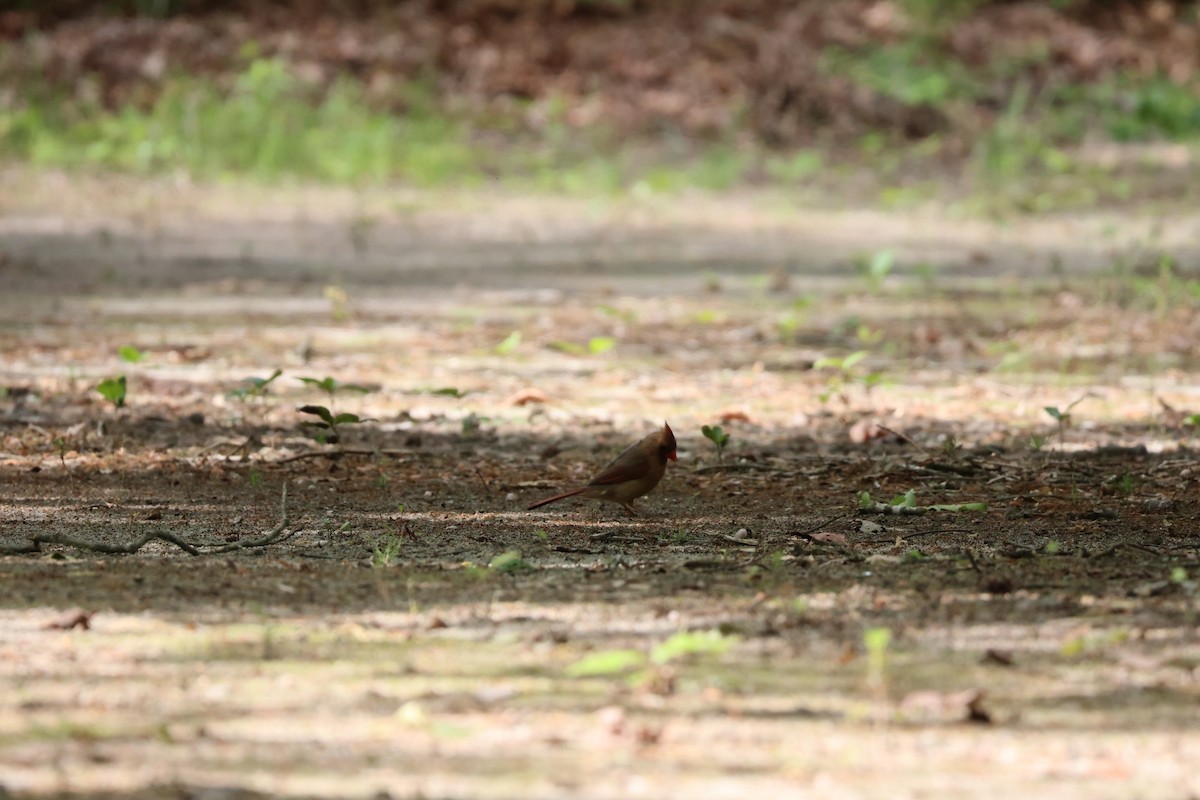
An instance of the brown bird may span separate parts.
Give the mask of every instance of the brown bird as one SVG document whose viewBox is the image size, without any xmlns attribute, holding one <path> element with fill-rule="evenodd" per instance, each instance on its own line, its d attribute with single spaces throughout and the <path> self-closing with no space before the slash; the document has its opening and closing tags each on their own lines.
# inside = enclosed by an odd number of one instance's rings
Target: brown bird
<svg viewBox="0 0 1200 800">
<path fill-rule="evenodd" d="M 667 460 L 677 460 L 675 438 L 668 424 L 664 423 L 663 428 L 645 437 L 625 450 L 586 485 L 540 500 L 527 507 L 531 510 L 568 497 L 579 496 L 585 498 L 619 503 L 632 515 L 636 514 L 631 501 L 652 491 L 664 476 Z"/>
</svg>

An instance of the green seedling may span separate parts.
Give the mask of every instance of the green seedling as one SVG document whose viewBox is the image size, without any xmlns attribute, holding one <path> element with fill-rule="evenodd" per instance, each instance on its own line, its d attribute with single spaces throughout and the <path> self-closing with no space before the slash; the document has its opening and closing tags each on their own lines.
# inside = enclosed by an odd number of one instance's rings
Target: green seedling
<svg viewBox="0 0 1200 800">
<path fill-rule="evenodd" d="M 891 629 L 880 627 L 866 629 L 863 639 L 868 658 L 867 681 L 869 688 L 881 694 L 886 693 L 887 652 L 892 636 Z"/>
<path fill-rule="evenodd" d="M 512 550 L 499 554 L 492 558 L 488 565 L 488 569 L 500 573 L 509 574 L 533 568 L 528 561 L 524 560 L 520 551 Z"/>
<path fill-rule="evenodd" d="M 326 406 L 314 405 L 307 405 L 297 408 L 302 413 L 313 415 L 319 418 L 320 422 L 306 422 L 302 424 L 318 427 L 322 435 L 319 440 L 323 442 L 335 443 L 339 441 L 339 426 L 346 424 L 358 423 L 364 421 L 359 415 L 345 412 L 334 415 Z"/>
<path fill-rule="evenodd" d="M 1045 543 L 1044 552 L 1048 555 L 1056 555 L 1061 551 L 1062 545 L 1058 540 L 1050 539 Z"/>
<path fill-rule="evenodd" d="M 339 425 L 359 423 L 367 420 L 358 415 L 346 412 L 334 413 L 329 407 L 321 405 L 305 405 L 297 409 L 302 413 L 315 415 L 321 421 L 304 423 L 318 428 L 317 440 L 323 442 L 336 443 L 340 440 Z M 370 392 L 370 388 L 359 384 L 343 383 L 332 377 L 320 379 L 312 377 L 297 377 L 300 381 L 323 391 L 329 396 L 331 405 L 338 392 L 352 392 L 362 394 Z"/>
<path fill-rule="evenodd" d="M 494 348 L 497 355 L 506 356 L 512 354 L 520 346 L 522 339 L 522 335 L 520 331 L 513 331 Z"/>
<path fill-rule="evenodd" d="M 724 634 L 717 630 L 685 631 L 674 634 L 665 641 L 652 649 L 650 653 L 650 660 L 654 663 L 660 665 L 671 663 L 691 656 L 724 654 L 737 643 L 738 637 Z"/>
<path fill-rule="evenodd" d="M 97 392 L 110 402 L 117 408 L 124 408 L 127 396 L 127 383 L 126 376 L 122 375 L 115 378 L 109 378 L 102 381 L 95 387 Z"/>
<path fill-rule="evenodd" d="M 818 396 L 823 404 L 836 394 L 845 403 L 849 403 L 843 391 L 847 384 L 853 382 L 861 383 L 868 390 L 887 381 L 882 372 L 874 371 L 859 375 L 856 368 L 870 353 L 866 350 L 857 350 L 843 357 L 821 357 L 814 362 L 814 370 L 830 369 L 835 371 L 826 382 L 826 390 Z"/>
<path fill-rule="evenodd" d="M 436 396 L 445 396 L 455 398 L 462 398 L 468 393 L 455 387 L 445 387 L 436 389 L 430 390 L 429 389 L 428 394 Z"/>
<path fill-rule="evenodd" d="M 374 547 L 371 562 L 373 568 L 383 568 L 390 567 L 397 559 L 402 551 L 403 543 L 401 538 L 393 534 L 388 534 Z"/>
<path fill-rule="evenodd" d="M 128 363 L 137 363 L 143 360 L 146 355 L 134 346 L 125 345 L 118 348 L 118 354 L 121 359 Z"/>
<path fill-rule="evenodd" d="M 265 397 L 269 392 L 270 385 L 283 374 L 281 369 L 277 369 L 267 378 L 252 377 L 244 379 L 241 387 L 228 391 L 227 396 L 243 401 L 253 397 L 258 398 Z"/>
<path fill-rule="evenodd" d="M 609 351 L 616 345 L 616 339 L 609 337 L 593 337 L 589 340 L 588 347 L 588 352 L 592 355 L 601 355 Z"/>
<path fill-rule="evenodd" d="M 323 290 L 323 294 L 330 304 L 330 316 L 336 322 L 344 322 L 354 317 L 354 310 L 348 294 L 344 288 L 336 285 L 326 285 Z"/>
<path fill-rule="evenodd" d="M 301 382 L 325 392 L 329 396 L 331 404 L 339 392 L 347 392 L 365 394 L 371 391 L 369 387 L 359 384 L 343 383 L 332 377 L 318 378 L 302 376 L 298 378 Z"/>
<path fill-rule="evenodd" d="M 263 485 L 263 475 L 261 471 L 256 468 L 249 469 L 247 476 L 247 480 L 252 489 L 257 490 Z"/>
<path fill-rule="evenodd" d="M 1065 429 L 1071 424 L 1071 410 L 1090 395 L 1086 394 L 1071 402 L 1064 411 L 1055 406 L 1050 406 L 1044 407 L 1045 412 L 1055 420 L 1057 424 L 1060 440 L 1060 447 L 1065 446 Z"/>
<path fill-rule="evenodd" d="M 591 653 L 570 665 L 565 669 L 566 676 L 579 678 L 590 677 L 605 677 L 633 673 L 630 677 L 631 683 L 643 683 L 646 676 L 645 667 L 661 667 L 692 658 L 721 655 L 738 643 L 739 639 L 736 635 L 726 635 L 717 630 L 686 631 L 675 634 L 651 649 L 649 653 L 633 649 L 615 649 Z"/>
<path fill-rule="evenodd" d="M 704 425 L 701 430 L 703 435 L 712 442 L 717 449 L 718 455 L 718 461 L 723 460 L 723 452 L 730 439 L 730 434 L 726 433 L 720 426 L 714 426 Z"/>
<path fill-rule="evenodd" d="M 567 667 L 564 673 L 571 678 L 604 677 L 618 675 L 643 667 L 647 658 L 641 651 L 629 649 L 614 649 L 592 653 L 585 656 Z"/>
<path fill-rule="evenodd" d="M 1039 434 L 1032 434 L 1029 439 L 1029 447 L 1035 452 L 1040 452 L 1045 445 L 1046 441 L 1045 437 Z"/>
<path fill-rule="evenodd" d="M 860 276 L 866 280 L 871 291 L 876 294 L 881 290 L 884 282 L 894 268 L 895 260 L 893 252 L 885 249 L 876 252 L 869 257 L 865 256 L 858 258 L 855 266 Z"/>
</svg>

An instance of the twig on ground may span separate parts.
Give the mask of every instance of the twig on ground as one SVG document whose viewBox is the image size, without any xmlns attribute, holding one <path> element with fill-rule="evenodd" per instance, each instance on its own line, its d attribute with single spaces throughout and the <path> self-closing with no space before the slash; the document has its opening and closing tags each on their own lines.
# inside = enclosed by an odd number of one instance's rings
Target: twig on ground
<svg viewBox="0 0 1200 800">
<path fill-rule="evenodd" d="M 928 454 L 928 450 L 907 435 L 891 428 L 875 423 L 875 427 L 898 438 L 912 446 L 924 454 Z"/>
<path fill-rule="evenodd" d="M 27 554 L 41 552 L 43 544 L 52 544 L 70 547 L 87 552 L 106 554 L 135 554 L 151 541 L 161 541 L 174 545 L 190 555 L 197 556 L 221 554 L 238 550 L 270 546 L 296 533 L 299 529 L 287 531 L 287 486 L 285 482 L 282 489 L 280 502 L 281 520 L 271 531 L 259 538 L 242 540 L 203 550 L 173 534 L 157 532 L 147 533 L 130 542 L 119 544 L 113 544 L 82 539 L 64 534 L 35 534 L 28 542 L 15 545 L 0 545 L 0 554 L 11 555 Z"/>
<path fill-rule="evenodd" d="M 272 465 L 285 464 L 305 459 L 326 457 L 331 459 L 349 455 L 360 455 L 365 456 L 384 455 L 393 456 L 412 455 L 412 451 L 407 450 L 391 449 L 343 448 L 334 450 L 327 450 L 307 451 L 272 460 L 263 459 L 261 463 Z"/>
</svg>

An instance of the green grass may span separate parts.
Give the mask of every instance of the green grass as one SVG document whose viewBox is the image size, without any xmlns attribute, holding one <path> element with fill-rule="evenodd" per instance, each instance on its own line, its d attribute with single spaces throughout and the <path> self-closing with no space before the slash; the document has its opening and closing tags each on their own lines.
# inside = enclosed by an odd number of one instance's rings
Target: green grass
<svg viewBox="0 0 1200 800">
<path fill-rule="evenodd" d="M 472 188 L 499 181 L 513 188 L 585 196 L 668 196 L 692 189 L 717 192 L 749 184 L 837 197 L 894 209 L 957 199 L 969 213 L 1042 212 L 1126 201 L 1153 180 L 1135 182 L 1111 169 L 1081 164 L 1072 148 L 1099 132 L 1112 142 L 1200 141 L 1200 99 L 1195 86 L 1174 83 L 1163 76 L 1115 75 L 1089 85 L 1032 84 L 1026 76 L 1049 56 L 1035 50 L 974 68 L 941 51 L 925 33 L 892 44 L 859 48 L 829 48 L 820 68 L 906 106 L 930 105 L 950 120 L 976 119 L 981 100 L 1002 104 L 992 121 L 971 134 L 969 154 L 957 180 L 947 180 L 945 153 L 962 131 L 910 142 L 887 130 L 869 131 L 847 142 L 774 149 L 731 133 L 702 141 L 671 131 L 627 139 L 601 126 L 581 132 L 566 125 L 567 100 L 547 100 L 541 124 L 531 127 L 523 110 L 459 112 L 426 81 L 408 82 L 384 97 L 368 96 L 362 84 L 346 78 L 321 91 L 307 84 L 281 59 L 257 58 L 250 48 L 245 67 L 226 88 L 209 79 L 180 76 L 166 82 L 156 99 L 108 111 L 81 89 L 70 95 L 43 84 L 27 86 L 0 113 L 0 157 L 47 168 L 94 169 L 141 174 L 184 173 L 197 179 L 246 178 L 266 182 L 294 179 L 352 185 L 397 183 L 420 187 Z M 846 197 L 847 177 L 865 170 L 873 185 Z"/>
</svg>

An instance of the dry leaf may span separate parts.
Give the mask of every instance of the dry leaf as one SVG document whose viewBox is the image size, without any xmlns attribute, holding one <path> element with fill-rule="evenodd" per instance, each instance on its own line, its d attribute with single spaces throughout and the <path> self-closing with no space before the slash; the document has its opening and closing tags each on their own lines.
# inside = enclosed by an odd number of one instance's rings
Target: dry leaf
<svg viewBox="0 0 1200 800">
<path fill-rule="evenodd" d="M 518 391 L 505 400 L 505 404 L 524 406 L 531 403 L 542 404 L 548 402 L 548 398 L 546 394 L 538 388 L 528 387 Z"/>
<path fill-rule="evenodd" d="M 63 612 L 60 616 L 44 625 L 42 629 L 53 630 L 71 630 L 77 627 L 83 630 L 89 630 L 91 617 L 93 613 L 77 607 Z"/>
<path fill-rule="evenodd" d="M 723 410 L 718 413 L 718 417 L 721 422 L 726 423 L 737 421 L 745 422 L 749 424 L 754 424 L 752 419 L 748 413 L 744 408 L 736 407 L 731 407 Z"/>
</svg>

